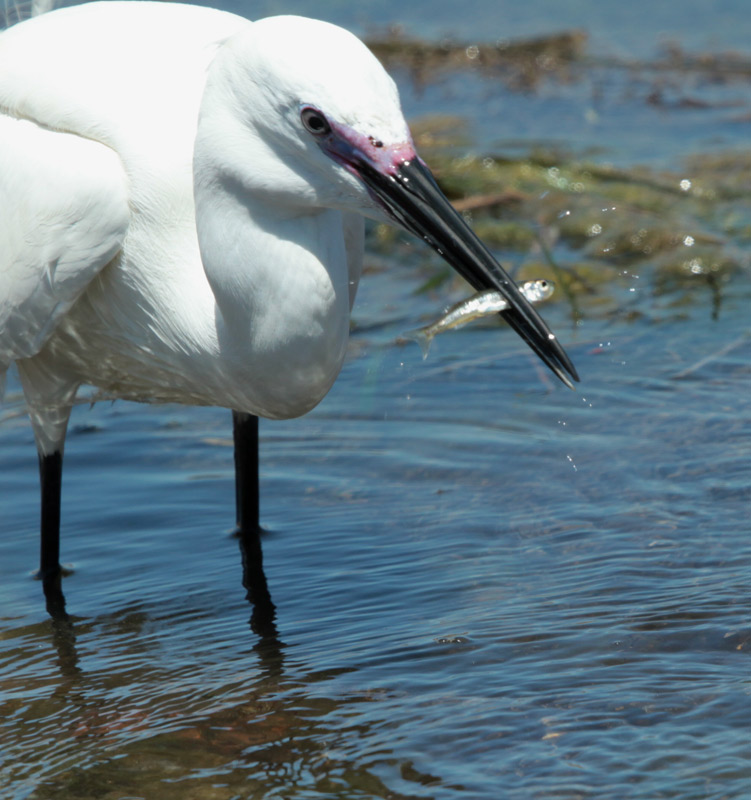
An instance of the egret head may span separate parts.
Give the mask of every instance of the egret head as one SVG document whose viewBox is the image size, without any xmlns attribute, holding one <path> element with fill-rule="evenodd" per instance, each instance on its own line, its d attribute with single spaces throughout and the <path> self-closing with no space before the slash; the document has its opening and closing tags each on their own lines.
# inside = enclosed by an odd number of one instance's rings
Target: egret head
<svg viewBox="0 0 751 800">
<path fill-rule="evenodd" d="M 212 115 L 220 119 L 221 130 L 233 177 L 244 189 L 289 214 L 313 213 L 322 208 L 340 209 L 395 223 L 428 243 L 477 290 L 494 289 L 500 291 L 510 304 L 503 317 L 566 385 L 579 378 L 561 345 L 514 283 L 447 200 L 416 151 L 401 109 L 396 85 L 366 46 L 346 30 L 320 21 L 288 16 L 263 19 L 229 41 L 217 58 L 219 80 L 210 73 L 208 89 L 212 89 Z"/>
<path fill-rule="evenodd" d="M 358 38 L 336 25 L 292 15 L 261 19 L 225 43 L 211 69 L 201 119 L 218 119 L 225 153 L 233 145 L 236 177 L 252 191 L 263 192 L 288 207 L 331 208 L 354 210 L 383 221 L 385 212 L 350 166 L 356 149 L 389 169 L 394 161 L 411 158 L 414 154 L 411 136 L 401 110 L 397 87 L 378 61 Z"/>
</svg>

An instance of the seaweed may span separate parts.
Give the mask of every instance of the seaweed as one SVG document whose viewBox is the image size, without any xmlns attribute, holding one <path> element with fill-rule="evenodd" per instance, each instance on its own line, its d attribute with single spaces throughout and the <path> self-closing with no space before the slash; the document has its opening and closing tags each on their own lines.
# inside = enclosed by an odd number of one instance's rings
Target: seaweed
<svg viewBox="0 0 751 800">
<path fill-rule="evenodd" d="M 515 159 L 495 154 L 478 154 L 469 149 L 467 130 L 462 120 L 430 117 L 414 121 L 415 140 L 446 194 L 483 239 L 520 280 L 551 278 L 560 288 L 552 302 L 568 304 L 574 322 L 586 316 L 620 313 L 633 316 L 635 286 L 640 300 L 639 314 L 658 314 L 694 303 L 706 303 L 712 316 L 719 315 L 727 282 L 748 274 L 749 258 L 746 246 L 751 238 L 751 184 L 747 179 L 751 166 L 751 156 L 744 152 L 692 157 L 681 173 L 638 166 L 617 168 L 537 148 Z M 422 289 L 457 279 L 426 251 L 421 252 L 421 269 L 426 270 Z M 369 240 L 372 247 L 393 248 L 400 236 L 380 225 Z M 643 304 L 646 296 L 654 301 L 650 307 Z"/>
</svg>

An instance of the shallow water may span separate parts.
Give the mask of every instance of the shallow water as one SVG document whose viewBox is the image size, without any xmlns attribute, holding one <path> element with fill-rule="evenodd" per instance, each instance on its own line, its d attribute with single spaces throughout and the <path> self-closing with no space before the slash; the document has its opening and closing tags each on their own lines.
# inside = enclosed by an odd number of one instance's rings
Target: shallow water
<svg viewBox="0 0 751 800">
<path fill-rule="evenodd" d="M 37 556 L 36 456 L 15 381 L 0 426 L 0 742 L 2 798 L 230 800 L 234 798 L 718 798 L 746 798 L 751 784 L 749 456 L 751 449 L 751 336 L 748 273 L 740 273 L 726 286 L 719 320 L 713 321 L 710 293 L 677 311 L 644 280 L 623 288 L 623 311 L 573 327 L 563 302 L 543 309 L 583 376 L 577 393 L 553 384 L 513 333 L 489 323 L 438 336 L 425 362 L 416 344 L 396 345 L 396 338 L 462 294 L 414 294 L 425 275 L 405 267 L 366 275 L 357 303 L 351 357 L 331 394 L 302 420 L 262 424 L 263 560 L 277 619 L 261 636 L 250 628 L 237 541 L 232 538 L 233 474 L 228 411 L 104 403 L 75 409 L 67 450 L 63 516 L 63 560 L 76 570 L 64 583 L 71 622 L 48 620 L 39 584 L 29 577 Z M 607 143 L 617 160 L 637 160 L 624 139 Z M 652 128 L 664 153 L 669 151 L 671 124 Z M 434 103 L 451 112 L 450 94 L 435 91 Z M 718 138 L 738 136 L 730 125 L 717 129 Z M 508 94 L 506 102 L 538 102 Z"/>
</svg>

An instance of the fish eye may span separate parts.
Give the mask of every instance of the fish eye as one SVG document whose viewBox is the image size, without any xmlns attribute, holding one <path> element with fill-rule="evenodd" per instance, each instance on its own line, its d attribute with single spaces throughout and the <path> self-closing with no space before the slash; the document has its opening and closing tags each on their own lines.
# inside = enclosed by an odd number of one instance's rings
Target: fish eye
<svg viewBox="0 0 751 800">
<path fill-rule="evenodd" d="M 303 108 L 301 112 L 301 120 L 306 130 L 315 136 L 323 136 L 331 132 L 331 127 L 325 116 L 321 112 L 314 108 L 309 106 Z"/>
</svg>

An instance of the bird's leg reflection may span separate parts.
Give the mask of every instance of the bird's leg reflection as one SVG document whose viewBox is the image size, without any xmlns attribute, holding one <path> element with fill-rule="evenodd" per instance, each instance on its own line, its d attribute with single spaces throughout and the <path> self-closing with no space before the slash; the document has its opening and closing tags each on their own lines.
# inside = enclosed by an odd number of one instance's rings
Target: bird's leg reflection
<svg viewBox="0 0 751 800">
<path fill-rule="evenodd" d="M 55 621 L 68 622 L 68 615 L 66 609 L 66 601 L 61 586 L 61 575 L 59 571 L 56 576 L 49 578 L 45 577 L 43 580 L 43 588 L 46 604 L 46 609 L 51 618 Z"/>
<path fill-rule="evenodd" d="M 243 585 L 247 592 L 246 597 L 252 607 L 250 626 L 253 632 L 263 638 L 277 639 L 277 629 L 275 623 L 276 609 L 271 599 L 263 567 L 260 534 L 260 529 L 247 531 L 239 530 L 239 539 L 243 570 Z"/>
<path fill-rule="evenodd" d="M 79 659 L 77 650 L 76 635 L 73 623 L 63 610 L 63 616 L 56 616 L 50 612 L 53 617 L 52 623 L 52 639 L 58 658 L 58 664 L 62 676 L 68 679 L 77 680 L 81 675 L 81 670 L 78 665 Z M 48 612 L 49 610 L 49 598 L 48 600 Z"/>
</svg>

